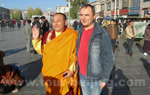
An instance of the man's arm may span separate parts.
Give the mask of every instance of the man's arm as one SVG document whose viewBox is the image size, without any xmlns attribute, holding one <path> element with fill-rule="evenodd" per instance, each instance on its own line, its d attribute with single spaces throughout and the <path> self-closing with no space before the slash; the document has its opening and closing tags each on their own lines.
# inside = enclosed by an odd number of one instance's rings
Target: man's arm
<svg viewBox="0 0 150 95">
<path fill-rule="evenodd" d="M 102 61 L 101 60 L 103 68 L 102 82 L 107 83 L 108 81 L 112 70 L 115 62 L 114 63 L 114 58 L 112 49 L 112 45 L 111 40 L 109 34 L 107 30 L 103 28 L 102 31 L 103 29 L 102 35 L 101 48 L 100 52 L 101 50 L 101 54 L 102 58 L 101 57 Z"/>
</svg>

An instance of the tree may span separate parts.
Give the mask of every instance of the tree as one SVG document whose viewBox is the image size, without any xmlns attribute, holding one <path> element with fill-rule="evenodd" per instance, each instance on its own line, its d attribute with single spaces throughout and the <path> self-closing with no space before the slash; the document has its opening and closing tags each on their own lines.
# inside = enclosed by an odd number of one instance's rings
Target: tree
<svg viewBox="0 0 150 95">
<path fill-rule="evenodd" d="M 41 9 L 40 8 L 36 8 L 34 11 L 33 15 L 42 15 L 43 14 Z"/>
<path fill-rule="evenodd" d="M 12 20 L 15 20 L 16 18 L 15 12 L 18 10 L 15 9 L 11 9 L 10 11 L 10 15 Z"/>
<path fill-rule="evenodd" d="M 80 6 L 84 5 L 89 3 L 89 0 L 72 0 L 74 1 L 71 0 L 71 4 L 72 8 L 70 10 L 70 14 L 71 18 L 76 19 L 78 18 L 78 14 Z"/>
<path fill-rule="evenodd" d="M 11 9 L 10 12 L 11 19 L 15 20 L 13 19 L 15 19 L 14 16 L 14 10 Z"/>
<path fill-rule="evenodd" d="M 21 10 L 18 10 L 15 12 L 16 20 L 18 20 L 22 19 L 22 14 Z"/>
<path fill-rule="evenodd" d="M 34 11 L 32 7 L 29 7 L 27 12 L 27 16 L 26 14 L 27 18 L 32 18 L 33 13 Z"/>
</svg>

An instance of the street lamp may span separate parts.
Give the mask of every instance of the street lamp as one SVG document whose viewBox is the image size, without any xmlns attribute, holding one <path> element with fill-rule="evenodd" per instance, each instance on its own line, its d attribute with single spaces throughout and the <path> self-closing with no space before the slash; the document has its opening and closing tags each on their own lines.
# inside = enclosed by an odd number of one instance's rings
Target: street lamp
<svg viewBox="0 0 150 95">
<path fill-rule="evenodd" d="M 116 21 L 116 4 L 117 6 L 116 2 L 117 4 L 116 0 L 115 1 L 115 7 L 114 18 Z"/>
<path fill-rule="evenodd" d="M 64 1 L 68 2 L 69 11 L 68 24 L 68 28 L 70 24 L 70 7 L 71 1 L 75 1 L 73 0 L 66 0 Z"/>
<path fill-rule="evenodd" d="M 50 16 L 51 8 L 46 9 L 48 10 L 49 18 L 49 23 L 50 21 Z"/>
</svg>

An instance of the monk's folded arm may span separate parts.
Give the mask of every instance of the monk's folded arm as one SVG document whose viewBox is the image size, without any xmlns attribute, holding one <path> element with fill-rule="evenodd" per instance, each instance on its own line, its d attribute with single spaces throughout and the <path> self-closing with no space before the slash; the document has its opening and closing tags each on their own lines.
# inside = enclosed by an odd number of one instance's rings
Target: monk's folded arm
<svg viewBox="0 0 150 95">
<path fill-rule="evenodd" d="M 34 48 L 38 53 L 39 54 L 43 55 L 42 54 L 42 53 L 44 46 L 42 44 L 42 39 L 40 38 L 37 40 L 33 40 L 32 38 L 32 43 Z"/>
</svg>

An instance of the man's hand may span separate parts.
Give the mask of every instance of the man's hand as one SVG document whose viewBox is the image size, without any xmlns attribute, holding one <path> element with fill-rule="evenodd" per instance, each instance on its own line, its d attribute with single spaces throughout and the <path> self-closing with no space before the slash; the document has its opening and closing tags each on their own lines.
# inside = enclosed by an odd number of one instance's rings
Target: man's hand
<svg viewBox="0 0 150 95">
<path fill-rule="evenodd" d="M 65 72 L 64 73 L 65 76 L 62 78 L 69 78 L 73 76 L 73 71 L 69 70 L 68 70 Z"/>
<path fill-rule="evenodd" d="M 40 32 L 36 25 L 34 27 L 33 25 L 32 32 L 33 40 L 38 40 L 39 38 Z"/>
<path fill-rule="evenodd" d="M 102 90 L 107 87 L 107 84 L 103 82 L 101 82 L 100 85 L 101 88 L 100 89 Z"/>
</svg>

